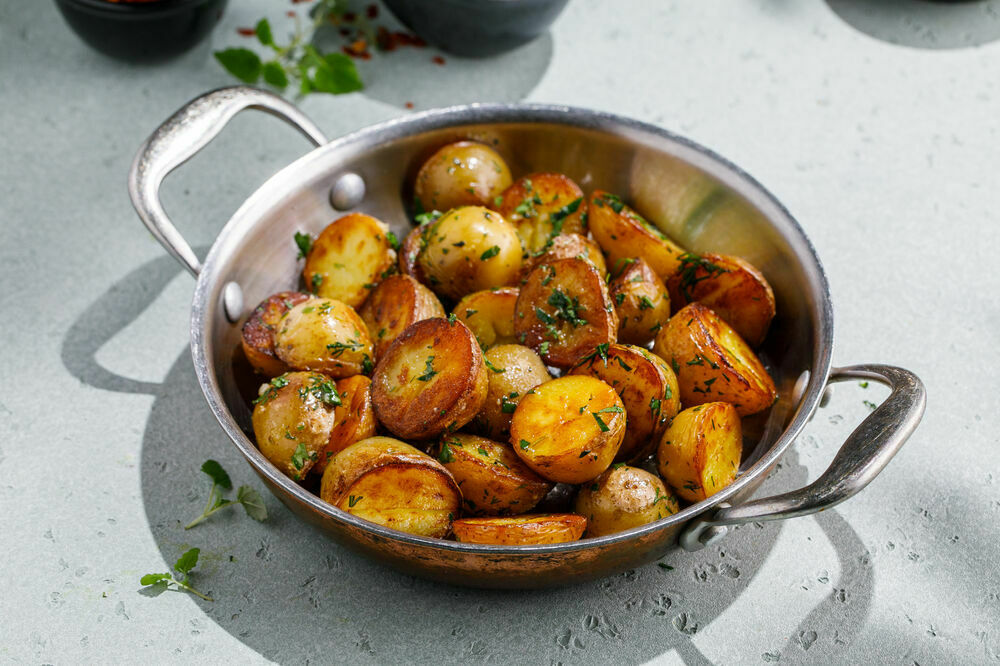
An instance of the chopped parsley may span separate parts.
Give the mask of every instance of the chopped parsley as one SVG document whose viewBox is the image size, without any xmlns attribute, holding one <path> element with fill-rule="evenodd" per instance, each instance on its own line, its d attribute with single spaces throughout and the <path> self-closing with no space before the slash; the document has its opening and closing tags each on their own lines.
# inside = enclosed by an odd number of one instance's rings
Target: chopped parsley
<svg viewBox="0 0 1000 666">
<path fill-rule="evenodd" d="M 488 249 L 481 254 L 480 259 L 481 261 L 485 261 L 489 259 L 498 255 L 500 251 L 499 246 L 494 245 Z"/>
<path fill-rule="evenodd" d="M 416 377 L 420 381 L 426 382 L 439 373 L 434 370 L 432 364 L 435 357 L 436 356 L 432 355 L 427 358 L 425 366 L 425 371 L 423 375 Z"/>
<path fill-rule="evenodd" d="M 313 241 L 312 236 L 306 233 L 295 232 L 294 237 L 294 241 L 298 249 L 298 254 L 297 258 L 303 258 L 307 256 L 311 249 Z"/>
</svg>

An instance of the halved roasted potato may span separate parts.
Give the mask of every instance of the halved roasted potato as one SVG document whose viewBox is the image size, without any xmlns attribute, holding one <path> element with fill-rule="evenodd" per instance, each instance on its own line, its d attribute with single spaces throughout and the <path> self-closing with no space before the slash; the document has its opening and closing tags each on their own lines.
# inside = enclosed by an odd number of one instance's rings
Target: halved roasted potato
<svg viewBox="0 0 1000 666">
<path fill-rule="evenodd" d="M 556 173 L 534 173 L 519 179 L 495 199 L 496 208 L 516 229 L 529 253 L 541 253 L 558 235 L 566 233 L 585 233 L 584 215 L 587 207 L 582 191 L 577 184 L 564 175 Z"/>
<path fill-rule="evenodd" d="M 473 424 L 477 430 L 494 439 L 506 441 L 508 437 L 512 415 L 523 396 L 531 389 L 551 379 L 548 369 L 535 352 L 529 348 L 521 345 L 505 344 L 492 347 L 484 353 L 484 360 L 488 369 L 488 387 L 486 400 L 481 411 L 475 417 Z"/>
<path fill-rule="evenodd" d="M 657 453 L 658 471 L 682 498 L 694 502 L 706 499 L 731 484 L 737 475 L 742 455 L 742 436 L 740 419 L 735 408 L 727 402 L 711 402 L 686 409 L 678 414 L 662 437 Z"/>
<path fill-rule="evenodd" d="M 326 227 L 314 241 L 307 255 L 303 275 L 306 286 L 319 297 L 339 300 L 353 307 L 359 306 L 368 296 L 369 292 L 381 279 L 394 270 L 396 254 L 389 237 L 389 226 L 373 217 L 359 213 L 351 213 L 336 220 Z"/>
<path fill-rule="evenodd" d="M 295 305 L 283 318 L 276 335 L 276 355 L 294 369 L 320 371 L 337 378 L 370 372 L 373 366 L 373 345 L 364 322 L 350 306 L 334 299 L 310 298 Z"/>
<path fill-rule="evenodd" d="M 285 474 L 296 480 L 301 480 L 319 460 L 321 453 L 327 445 L 336 422 L 335 408 L 342 402 L 333 379 L 318 372 L 290 372 L 274 378 L 269 383 L 262 385 L 252 415 L 252 425 L 257 445 L 262 454 Z"/>
<path fill-rule="evenodd" d="M 563 543 L 580 539 L 586 529 L 587 521 L 583 516 L 572 514 L 539 514 L 507 517 L 465 518 L 454 521 L 452 527 L 456 541 L 480 544 L 509 545 L 529 545 Z"/>
<path fill-rule="evenodd" d="M 670 492 L 659 477 L 644 470 L 622 464 L 615 464 L 592 482 L 582 486 L 576 500 L 575 512 L 588 518 L 586 535 L 591 538 L 623 531 L 667 517 L 679 511 L 679 503 L 676 496 Z"/>
<path fill-rule="evenodd" d="M 616 458 L 621 461 L 634 460 L 652 452 L 670 421 L 680 409 L 680 398 L 676 376 L 666 362 L 641 347 L 617 344 L 599 346 L 570 371 L 570 375 L 588 375 L 601 380 L 612 387 L 620 396 L 626 412 L 626 426 L 624 438 Z"/>
<path fill-rule="evenodd" d="M 462 493 L 464 512 L 476 515 L 496 515 L 519 514 L 529 511 L 547 494 L 554 484 L 538 476 L 519 459 L 509 445 L 473 435 L 461 434 L 445 435 L 434 451 L 437 458 L 454 477 Z"/>
<path fill-rule="evenodd" d="M 610 266 L 623 259 L 642 257 L 656 274 L 665 279 L 674 273 L 680 266 L 679 258 L 685 251 L 654 226 L 629 207 L 616 195 L 599 190 L 592 193 L 589 199 L 588 214 L 589 228 L 595 239 L 605 252 Z"/>
<path fill-rule="evenodd" d="M 571 233 L 555 236 L 542 252 L 526 257 L 522 272 L 525 276 L 538 265 L 550 263 L 558 259 L 581 257 L 591 262 L 598 270 L 602 277 L 606 276 L 608 272 L 603 254 L 599 246 L 593 241 L 580 234 Z"/>
<path fill-rule="evenodd" d="M 387 349 L 389 344 L 411 324 L 424 319 L 445 316 L 444 308 L 434 293 L 409 275 L 394 275 L 382 281 L 372 292 L 359 311 L 359 314 L 366 324 L 375 344 L 375 356 L 379 356 Z"/>
<path fill-rule="evenodd" d="M 494 199 L 510 185 L 512 178 L 507 164 L 495 150 L 484 144 L 472 141 L 459 141 L 444 146 L 432 155 L 421 167 L 417 175 L 414 189 L 418 207 L 425 211 L 438 210 L 442 211 L 461 206 L 491 205 Z"/>
<path fill-rule="evenodd" d="M 620 341 L 638 345 L 646 345 L 652 341 L 662 326 L 670 318 L 670 299 L 665 285 L 643 258 L 629 260 L 611 282 L 610 291 L 620 322 L 618 337 Z"/>
<path fill-rule="evenodd" d="M 510 440 L 516 454 L 537 473 L 550 480 L 566 483 L 582 483 L 595 478 L 609 467 L 619 450 L 626 428 L 626 414 L 622 401 L 614 389 L 604 382 L 589 376 L 569 375 L 543 384 L 529 391 L 516 408 L 511 423 Z"/>
<path fill-rule="evenodd" d="M 421 536 L 442 537 L 449 532 L 452 521 L 459 511 L 461 493 L 452 475 L 434 458 L 401 441 L 386 437 L 372 437 L 356 442 L 333 457 L 323 474 L 320 495 L 323 500 L 349 513 L 381 525 Z"/>
<path fill-rule="evenodd" d="M 692 303 L 679 310 L 658 333 L 653 351 L 669 362 L 677 375 L 682 405 L 690 406 L 716 401 L 732 403 L 742 417 L 769 408 L 777 398 L 775 384 L 755 354 L 733 329 L 708 308 L 699 303 Z"/>
<path fill-rule="evenodd" d="M 498 213 L 480 206 L 465 206 L 450 210 L 424 227 L 422 240 L 423 246 L 418 255 L 418 263 L 429 285 L 438 293 L 456 299 L 475 291 L 515 284 L 519 278 L 522 264 L 521 242 L 513 226 Z"/>
<path fill-rule="evenodd" d="M 494 345 L 517 342 L 514 330 L 514 311 L 519 291 L 518 287 L 502 287 L 474 292 L 463 297 L 453 309 L 453 313 L 472 330 L 484 350 Z"/>
<path fill-rule="evenodd" d="M 272 295 L 259 304 L 249 316 L 242 329 L 242 348 L 247 359 L 258 373 L 272 378 L 290 370 L 289 366 L 275 354 L 275 333 L 283 317 L 295 305 L 308 299 L 309 295 L 299 292 L 287 291 Z"/>
<path fill-rule="evenodd" d="M 372 437 L 376 434 L 377 424 L 371 401 L 371 380 L 363 375 L 356 375 L 336 381 L 336 388 L 341 402 L 335 409 L 335 422 L 326 444 L 319 453 L 319 457 L 311 472 L 322 474 L 330 459 L 339 452 L 357 441 Z"/>
<path fill-rule="evenodd" d="M 569 367 L 600 344 L 615 342 L 619 323 L 606 285 L 597 269 L 587 260 L 574 257 L 540 265 L 527 276 L 521 288 L 515 308 L 514 327 L 519 341 L 535 349 L 548 364 L 558 367 Z"/>
<path fill-rule="evenodd" d="M 481 409 L 486 399 L 488 384 L 487 369 L 479 345 L 471 331 L 462 322 L 433 318 L 417 322 L 406 329 L 388 348 L 376 365 L 373 377 L 373 404 L 378 421 L 399 437 L 416 440 L 435 438 L 446 430 L 454 431 L 468 423 Z"/>
<path fill-rule="evenodd" d="M 426 277 L 421 269 L 417 260 L 424 243 L 422 234 L 423 226 L 411 230 L 404 239 L 401 244 L 398 253 L 398 269 L 400 273 L 411 276 L 422 283 L 426 283 Z"/>
<path fill-rule="evenodd" d="M 757 347 L 762 343 L 776 311 L 775 299 L 772 289 L 762 274 L 753 265 L 738 257 L 714 254 L 699 255 L 688 253 L 680 257 L 681 266 L 679 271 L 670 277 L 666 284 L 674 308 L 678 309 L 692 302 L 699 302 L 709 308 L 728 324 L 752 347 Z"/>
</svg>

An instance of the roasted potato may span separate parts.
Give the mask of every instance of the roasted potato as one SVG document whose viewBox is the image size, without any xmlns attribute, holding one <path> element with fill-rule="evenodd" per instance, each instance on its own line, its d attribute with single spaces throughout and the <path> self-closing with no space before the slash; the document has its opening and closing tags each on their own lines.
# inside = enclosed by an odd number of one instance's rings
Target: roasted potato
<svg viewBox="0 0 1000 666">
<path fill-rule="evenodd" d="M 769 284 L 761 273 L 749 263 L 738 257 L 714 254 L 698 255 L 689 253 L 680 256 L 681 267 L 679 271 L 670 277 L 666 285 L 674 308 L 678 309 L 692 302 L 698 302 L 708 307 L 735 330 L 751 347 L 757 347 L 762 343 L 776 311 L 774 294 Z"/>
<path fill-rule="evenodd" d="M 620 323 L 618 337 L 620 341 L 638 345 L 646 345 L 653 341 L 657 332 L 670 317 L 670 298 L 663 282 L 642 258 L 628 260 L 610 284 L 609 289 Z"/>
<path fill-rule="evenodd" d="M 570 371 L 570 375 L 588 375 L 601 380 L 610 386 L 619 394 L 626 412 L 626 430 L 616 460 L 623 461 L 635 460 L 651 453 L 670 421 L 680 411 L 680 401 L 677 378 L 666 362 L 640 347 L 618 344 L 599 346 Z"/>
<path fill-rule="evenodd" d="M 559 235 L 564 233 L 585 234 L 584 215 L 586 211 L 586 204 L 583 193 L 577 184 L 564 175 L 556 173 L 534 173 L 520 179 L 505 190 L 495 201 L 496 208 L 516 229 L 529 253 L 540 253 Z"/>
<path fill-rule="evenodd" d="M 473 424 L 477 430 L 494 439 L 506 441 L 508 437 L 512 415 L 521 399 L 529 390 L 552 379 L 545 365 L 534 351 L 526 346 L 506 344 L 495 346 L 484 352 L 484 360 L 488 369 L 488 387 L 486 400 L 482 409 L 473 420 Z"/>
<path fill-rule="evenodd" d="M 619 450 L 626 428 L 626 414 L 622 401 L 613 388 L 604 382 L 589 376 L 570 375 L 544 383 L 528 392 L 521 400 L 512 417 L 510 440 L 516 454 L 537 473 L 550 480 L 566 483 L 582 483 L 594 479 L 609 467 Z"/>
<path fill-rule="evenodd" d="M 548 364 L 563 368 L 569 367 L 600 344 L 616 342 L 619 323 L 606 284 L 596 268 L 588 260 L 573 257 L 540 265 L 527 276 L 520 290 L 515 309 L 514 327 L 520 342 L 534 348 Z"/>
<path fill-rule="evenodd" d="M 733 329 L 708 308 L 699 303 L 692 303 L 679 310 L 657 335 L 653 351 L 670 363 L 677 376 L 682 404 L 686 407 L 720 400 L 733 404 L 741 417 L 768 409 L 778 399 L 775 384 L 755 354 Z"/>
<path fill-rule="evenodd" d="M 340 451 L 360 440 L 372 437 L 376 434 L 377 424 L 371 401 L 371 379 L 362 375 L 355 375 L 336 382 L 336 388 L 340 398 L 340 403 L 335 409 L 335 422 L 326 444 L 319 453 L 319 457 L 311 471 L 319 474 L 323 473 L 330 459 Z"/>
<path fill-rule="evenodd" d="M 517 342 L 514 331 L 514 309 L 520 289 L 514 287 L 502 287 L 474 292 L 463 297 L 453 309 L 453 313 L 470 328 L 484 350 L 495 345 Z"/>
<path fill-rule="evenodd" d="M 596 243 L 580 234 L 571 233 L 555 236 L 547 247 L 540 254 L 531 255 L 525 259 L 522 272 L 525 276 L 538 265 L 550 263 L 558 259 L 581 257 L 591 262 L 598 270 L 601 276 L 605 277 L 608 272 L 604 257 L 600 248 Z"/>
<path fill-rule="evenodd" d="M 272 379 L 270 383 L 262 385 L 252 415 L 252 425 L 257 445 L 262 454 L 281 471 L 296 480 L 302 480 L 318 461 L 330 439 L 330 434 L 336 423 L 336 408 L 341 405 L 341 399 L 333 379 L 317 372 L 290 372 Z"/>
<path fill-rule="evenodd" d="M 547 494 L 554 484 L 538 476 L 522 462 L 507 444 L 468 434 L 445 435 L 434 451 L 438 459 L 453 476 L 461 490 L 465 512 L 476 515 L 497 515 L 520 514 L 529 511 Z"/>
<path fill-rule="evenodd" d="M 379 422 L 399 437 L 414 440 L 432 439 L 445 431 L 454 431 L 471 421 L 484 405 L 488 387 L 487 369 L 479 345 L 471 331 L 461 322 L 435 318 L 417 322 L 406 329 L 378 360 L 373 377 L 373 405 Z"/>
<path fill-rule="evenodd" d="M 421 166 L 416 178 L 415 193 L 419 208 L 426 211 L 437 210 L 443 211 L 460 206 L 490 205 L 496 197 L 511 184 L 511 175 L 508 166 L 500 155 L 487 145 L 472 141 L 460 141 L 443 146 Z"/>
<path fill-rule="evenodd" d="M 522 250 L 520 240 L 514 228 L 497 212 L 479 206 L 467 206 L 453 209 L 423 227 L 422 247 L 417 260 L 427 282 L 437 293 L 456 299 L 475 291 L 515 284 L 519 278 L 522 264 Z"/>
<path fill-rule="evenodd" d="M 689 501 L 696 502 L 706 499 L 731 484 L 737 475 L 742 455 L 742 436 L 740 419 L 735 408 L 727 402 L 710 402 L 683 410 L 675 418 L 664 434 L 657 450 L 658 469 L 661 475 L 680 496 Z"/>
<path fill-rule="evenodd" d="M 642 469 L 616 464 L 590 483 L 582 486 L 576 500 L 575 512 L 588 518 L 586 536 L 596 537 L 623 531 L 670 516 L 679 510 L 678 498 L 668 490 L 660 478 Z"/>
<path fill-rule="evenodd" d="M 389 229 L 387 225 L 373 217 L 358 213 L 351 213 L 336 220 L 326 227 L 313 242 L 307 254 L 303 274 L 305 283 L 318 297 L 338 300 L 354 307 L 361 305 L 368 296 L 370 289 L 394 269 L 396 254 L 389 236 Z"/>
<path fill-rule="evenodd" d="M 464 518 L 454 521 L 452 528 L 457 541 L 470 543 L 502 545 L 529 545 L 563 543 L 580 539 L 586 529 L 587 521 L 585 517 L 574 514 L 539 514 L 508 517 Z"/>
<path fill-rule="evenodd" d="M 308 299 L 309 295 L 298 292 L 286 291 L 270 296 L 257 306 L 246 321 L 242 329 L 242 348 L 247 359 L 257 372 L 268 377 L 273 377 L 289 371 L 288 365 L 276 356 L 275 349 L 275 332 L 285 314 L 295 305 Z"/>
<path fill-rule="evenodd" d="M 395 275 L 383 280 L 374 290 L 358 312 L 366 324 L 375 344 L 375 357 L 379 357 L 387 349 L 389 344 L 411 324 L 424 319 L 445 316 L 444 308 L 434 293 L 409 275 Z"/>
<path fill-rule="evenodd" d="M 588 216 L 589 228 L 595 239 L 605 252 L 609 263 L 613 267 L 619 260 L 631 258 L 643 258 L 661 279 L 666 279 L 680 268 L 679 258 L 685 251 L 659 230 L 624 203 L 617 195 L 598 190 L 589 197 Z"/>
<path fill-rule="evenodd" d="M 372 437 L 356 442 L 333 457 L 322 477 L 320 495 L 322 499 L 344 511 L 378 524 L 409 533 L 431 537 L 444 537 L 450 530 L 451 522 L 458 513 L 462 495 L 453 477 L 437 460 L 405 443 L 388 437 Z"/>
<path fill-rule="evenodd" d="M 398 253 L 398 271 L 402 274 L 411 276 L 424 285 L 426 282 L 426 277 L 421 269 L 417 260 L 424 243 L 422 234 L 423 226 L 414 228 L 410 231 L 401 244 Z"/>
<path fill-rule="evenodd" d="M 278 357 L 294 369 L 320 371 L 337 378 L 370 372 L 373 366 L 373 345 L 364 322 L 350 306 L 334 299 L 309 298 L 293 307 L 284 317 L 276 334 L 276 352 Z"/>
</svg>

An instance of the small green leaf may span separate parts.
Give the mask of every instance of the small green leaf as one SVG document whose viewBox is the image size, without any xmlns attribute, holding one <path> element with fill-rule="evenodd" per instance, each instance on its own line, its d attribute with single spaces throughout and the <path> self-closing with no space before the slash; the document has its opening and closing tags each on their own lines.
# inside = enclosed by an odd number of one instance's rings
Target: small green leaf
<svg viewBox="0 0 1000 666">
<path fill-rule="evenodd" d="M 192 548 L 181 555 L 173 567 L 179 572 L 185 574 L 189 573 L 197 564 L 199 556 L 200 550 L 199 548 Z"/>
<path fill-rule="evenodd" d="M 298 258 L 303 258 L 307 256 L 311 249 L 313 241 L 312 237 L 307 233 L 303 233 L 296 231 L 294 234 L 294 241 L 299 251 Z"/>
<path fill-rule="evenodd" d="M 201 467 L 201 471 L 208 475 L 213 481 L 217 485 L 227 490 L 232 488 L 232 483 L 228 474 L 217 461 L 210 459 L 205 461 Z"/>
<path fill-rule="evenodd" d="M 164 581 L 168 581 L 173 577 L 168 573 L 150 573 L 141 577 L 140 584 L 146 586 L 155 584 Z"/>
<path fill-rule="evenodd" d="M 248 515 L 252 518 L 258 521 L 262 521 L 266 520 L 268 516 L 266 506 L 259 492 L 248 485 L 239 486 L 237 493 L 237 501 L 242 504 Z"/>
<path fill-rule="evenodd" d="M 271 85 L 282 90 L 286 88 L 289 82 L 287 74 L 281 64 L 276 61 L 270 61 L 263 64 L 262 71 L 263 77 L 266 82 Z"/>
<path fill-rule="evenodd" d="M 214 53 L 215 57 L 224 68 L 235 77 L 247 83 L 256 83 L 260 77 L 262 66 L 259 56 L 252 51 L 242 48 L 232 48 Z"/>
<path fill-rule="evenodd" d="M 222 498 L 220 496 L 211 509 L 214 510 L 225 506 L 232 503 L 232 501 L 228 499 Z"/>
<path fill-rule="evenodd" d="M 302 64 L 308 78 L 311 90 L 333 94 L 342 94 L 363 89 L 363 85 L 352 59 L 343 53 L 333 53 L 322 55 L 313 47 L 307 45 L 305 49 L 306 53 L 303 57 Z"/>
<path fill-rule="evenodd" d="M 274 44 L 271 28 L 268 20 L 265 18 L 259 21 L 255 27 L 255 32 L 260 43 L 266 46 L 273 46 Z"/>
</svg>

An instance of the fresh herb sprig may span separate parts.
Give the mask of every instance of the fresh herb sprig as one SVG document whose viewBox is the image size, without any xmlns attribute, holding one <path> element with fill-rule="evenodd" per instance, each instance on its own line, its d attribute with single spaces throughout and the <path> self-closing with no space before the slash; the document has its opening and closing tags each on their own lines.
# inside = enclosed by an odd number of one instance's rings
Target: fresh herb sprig
<svg viewBox="0 0 1000 666">
<path fill-rule="evenodd" d="M 172 573 L 148 573 L 140 578 L 140 584 L 154 592 L 161 592 L 169 589 L 172 584 L 179 590 L 183 590 L 195 595 L 208 602 L 213 602 L 214 599 L 199 591 L 191 585 L 189 575 L 198 563 L 200 548 L 192 548 L 180 556 L 173 567 L 179 576 L 175 577 Z"/>
<path fill-rule="evenodd" d="M 237 490 L 237 496 L 235 501 L 222 497 L 223 491 L 232 489 L 232 483 L 230 477 L 217 461 L 209 459 L 202 465 L 201 470 L 212 479 L 212 484 L 208 499 L 202 514 L 185 526 L 185 530 L 190 529 L 202 522 L 218 511 L 230 506 L 238 504 L 242 505 L 249 516 L 258 521 L 264 521 L 267 517 L 266 507 L 258 491 L 247 485 L 240 486 Z"/>
</svg>

